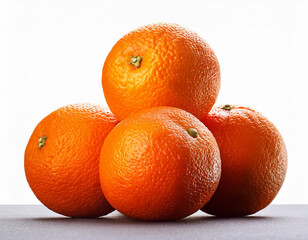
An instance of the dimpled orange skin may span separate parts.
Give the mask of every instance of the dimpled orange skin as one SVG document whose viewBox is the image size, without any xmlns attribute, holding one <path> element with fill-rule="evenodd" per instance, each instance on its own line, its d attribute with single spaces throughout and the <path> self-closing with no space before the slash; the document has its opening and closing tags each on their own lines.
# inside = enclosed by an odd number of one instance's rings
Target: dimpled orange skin
<svg viewBox="0 0 308 240">
<path fill-rule="evenodd" d="M 218 187 L 212 199 L 201 209 L 205 212 L 214 215 L 224 217 L 236 217 L 254 214 L 269 205 L 275 197 L 280 189 L 285 178 L 287 167 L 287 152 L 285 144 L 281 135 L 273 123 L 264 117 L 261 113 L 257 112 L 250 108 L 233 105 L 231 110 L 221 109 L 225 106 L 214 107 L 209 114 L 207 118 L 203 121 L 216 138 L 221 153 L 222 169 L 221 179 Z"/>
<path fill-rule="evenodd" d="M 62 215 L 73 217 L 96 217 L 107 214 L 114 210 L 106 200 L 101 190 L 99 178 L 99 160 L 100 150 L 107 135 L 118 122 L 114 115 L 100 106 L 89 104 L 76 104 L 63 107 L 53 112 L 42 120 L 35 129 L 30 138 L 25 151 L 25 171 L 27 180 L 32 190 L 38 199 L 48 208 Z M 39 149 L 38 142 L 41 136 L 47 137 L 46 144 Z"/>
<path fill-rule="evenodd" d="M 220 67 L 216 55 L 207 43 L 195 33 L 176 24 L 165 24 L 161 23 L 142 27 L 127 34 L 117 42 L 108 55 L 104 64 L 102 75 L 102 84 L 105 97 L 110 109 L 118 119 L 123 119 L 131 114 L 147 108 L 162 106 L 168 106 L 181 108 L 191 113 L 199 119 L 203 119 L 210 110 L 214 104 L 218 95 L 220 87 Z M 130 64 L 130 56 L 141 56 L 142 58 L 139 68 Z"/>
<path fill-rule="evenodd" d="M 218 184 L 221 171 L 221 166 L 219 152 L 215 139 L 210 132 L 197 118 L 183 110 L 170 107 L 159 107 L 142 111 L 125 119 L 114 128 L 107 137 L 101 150 L 100 165 L 100 177 L 102 189 L 109 203 L 117 210 L 129 217 L 142 220 L 160 221 L 181 219 L 197 211 L 210 199 Z M 193 137 L 187 132 L 191 128 L 197 129 L 197 138 Z"/>
</svg>

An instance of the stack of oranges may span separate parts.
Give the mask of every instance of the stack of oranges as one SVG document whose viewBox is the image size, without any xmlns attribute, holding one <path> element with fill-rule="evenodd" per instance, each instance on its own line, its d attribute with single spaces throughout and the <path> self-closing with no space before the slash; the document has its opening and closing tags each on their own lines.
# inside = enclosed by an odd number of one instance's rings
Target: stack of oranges
<svg viewBox="0 0 308 240">
<path fill-rule="evenodd" d="M 276 127 L 260 113 L 248 107 L 228 104 L 214 107 L 220 88 L 220 67 L 215 53 L 205 41 L 195 33 L 178 25 L 161 23 L 142 27 L 127 34 L 117 42 L 110 52 L 103 66 L 102 83 L 104 94 L 111 112 L 97 105 L 89 104 L 76 104 L 65 106 L 51 113 L 38 124 L 31 136 L 25 151 L 25 171 L 27 180 L 36 197 L 48 208 L 62 215 L 73 217 L 98 217 L 108 214 L 115 209 L 129 217 L 138 219 L 159 221 L 180 219 L 189 216 L 200 209 L 205 212 L 216 216 L 227 217 L 238 217 L 252 214 L 266 207 L 274 198 L 283 184 L 287 167 L 287 152 L 283 139 Z"/>
</svg>

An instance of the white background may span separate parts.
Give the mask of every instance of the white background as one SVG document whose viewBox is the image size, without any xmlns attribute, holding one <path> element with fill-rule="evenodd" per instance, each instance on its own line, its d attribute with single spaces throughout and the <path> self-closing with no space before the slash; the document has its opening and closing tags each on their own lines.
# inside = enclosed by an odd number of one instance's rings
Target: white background
<svg viewBox="0 0 308 240">
<path fill-rule="evenodd" d="M 222 80 L 221 90 L 217 103 L 236 103 L 252 107 L 261 112 L 275 124 L 283 135 L 288 149 L 289 165 L 286 180 L 274 203 L 308 203 L 307 145 L 308 141 L 308 99 L 307 95 L 308 79 L 308 1 L 302 1 L 169 1 L 47 1 L 0 1 L 0 204 L 26 204 L 39 203 L 29 188 L 25 178 L 23 166 L 24 149 L 31 134 L 38 122 L 48 114 L 58 108 L 69 103 L 88 102 L 106 105 L 101 85 L 101 72 L 106 56 L 118 39 L 131 30 L 146 24 L 158 22 L 170 22 L 180 24 L 193 30 L 203 37 L 212 46 L 221 64 Z"/>
</svg>

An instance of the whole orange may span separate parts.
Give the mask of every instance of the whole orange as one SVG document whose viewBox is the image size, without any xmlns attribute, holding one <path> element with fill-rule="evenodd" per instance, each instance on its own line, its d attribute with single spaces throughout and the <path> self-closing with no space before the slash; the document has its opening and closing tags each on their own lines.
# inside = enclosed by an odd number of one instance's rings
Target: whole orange
<svg viewBox="0 0 308 240">
<path fill-rule="evenodd" d="M 221 171 L 221 166 L 218 146 L 212 134 L 199 120 L 189 113 L 181 109 L 170 107 L 158 107 L 144 110 L 125 119 L 114 128 L 106 138 L 101 151 L 100 162 L 100 177 L 102 189 L 109 203 L 116 209 L 127 216 L 138 219 L 147 220 L 174 220 L 183 218 L 199 210 L 211 197 L 217 187 Z"/>
<path fill-rule="evenodd" d="M 101 107 L 97 105 L 85 104 L 75 104 L 63 107 L 53 112 L 42 120 L 36 127 L 30 138 L 25 151 L 25 172 L 27 180 L 32 190 L 38 199 L 48 208 L 62 215 L 73 217 L 96 217 L 110 213 L 113 209 L 106 200 L 101 190 L 99 176 L 99 162 L 100 150 L 107 135 L 118 122 L 114 115 Z"/>
<path fill-rule="evenodd" d="M 207 43 L 195 33 L 176 24 L 168 24 L 160 23 L 142 27 L 129 33 L 123 37 L 117 42 L 108 55 L 105 61 L 102 74 L 102 85 L 106 100 L 110 109 L 118 119 L 123 119 L 132 113 L 137 112 L 141 110 L 159 106 L 168 106 L 181 108 L 191 113 L 201 120 L 210 111 L 216 100 L 220 87 L 220 67 L 216 55 Z"/>
<path fill-rule="evenodd" d="M 204 121 L 205 124 L 216 138 L 220 150 L 222 165 L 222 173 L 219 185 L 214 195 L 208 203 L 204 206 L 202 210 L 213 215 L 225 217 L 233 217 L 249 215 L 255 213 L 270 204 L 277 194 L 283 183 L 286 174 L 287 166 L 287 153 L 285 144 L 281 135 L 273 123 L 264 117 L 261 113 L 257 112 L 250 108 L 234 105 L 223 105 L 225 106 L 214 107 Z"/>
</svg>

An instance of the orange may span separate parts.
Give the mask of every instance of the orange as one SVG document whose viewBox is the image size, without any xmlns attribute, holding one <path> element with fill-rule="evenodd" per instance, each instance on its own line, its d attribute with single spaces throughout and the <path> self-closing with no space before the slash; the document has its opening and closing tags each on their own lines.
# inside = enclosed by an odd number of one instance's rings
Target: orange
<svg viewBox="0 0 308 240">
<path fill-rule="evenodd" d="M 261 113 L 257 112 L 250 108 L 234 105 L 226 105 L 224 106 L 214 107 L 204 121 L 205 124 L 216 138 L 221 153 L 222 169 L 222 173 L 219 185 L 214 195 L 202 210 L 210 214 L 223 217 L 235 217 L 253 214 L 269 205 L 276 196 L 282 185 L 286 174 L 287 166 L 287 153 L 285 144 L 281 135 L 273 123 L 264 117 Z"/>
<path fill-rule="evenodd" d="M 217 187 L 221 171 L 221 166 L 218 146 L 212 134 L 197 118 L 183 110 L 171 107 L 158 107 L 142 111 L 127 118 L 117 125 L 106 138 L 101 151 L 100 162 L 100 177 L 102 189 L 109 203 L 116 209 L 127 216 L 143 220 L 174 220 L 186 217 L 200 209 L 211 197 Z"/>
<path fill-rule="evenodd" d="M 97 105 L 85 104 L 75 104 L 63 107 L 53 112 L 42 120 L 36 127 L 30 138 L 25 151 L 25 171 L 27 180 L 32 190 L 38 199 L 48 208 L 62 215 L 73 217 L 96 217 L 110 213 L 113 209 L 106 200 L 100 188 L 99 171 L 99 162 L 100 150 L 107 135 L 118 122 L 114 115 L 101 107 Z"/>
<path fill-rule="evenodd" d="M 199 119 L 203 119 L 213 106 L 217 98 L 220 86 L 220 67 L 215 53 L 205 41 L 195 33 L 176 24 L 168 24 L 160 23 L 142 27 L 129 33 L 123 37 L 117 42 L 108 55 L 103 66 L 102 79 L 102 85 L 107 104 L 116 117 L 122 120 L 131 114 L 141 110 L 159 106 L 168 106 L 181 108 L 191 113 Z"/>
</svg>

